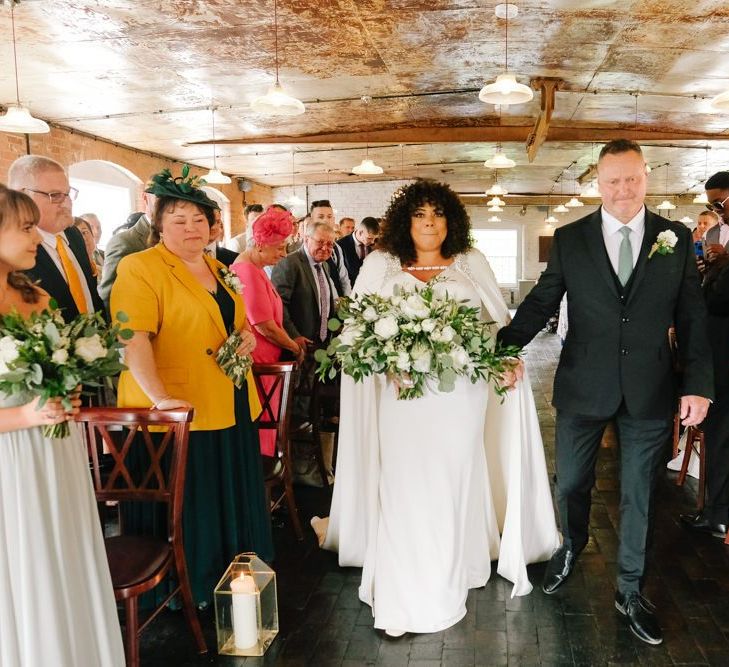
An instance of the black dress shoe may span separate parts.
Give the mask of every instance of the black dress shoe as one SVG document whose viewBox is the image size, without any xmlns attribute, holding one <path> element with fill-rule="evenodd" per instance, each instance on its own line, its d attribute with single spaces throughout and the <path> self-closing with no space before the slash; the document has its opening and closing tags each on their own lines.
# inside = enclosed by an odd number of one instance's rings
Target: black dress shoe
<svg viewBox="0 0 729 667">
<path fill-rule="evenodd" d="M 722 523 L 716 523 L 709 520 L 702 512 L 695 514 L 686 514 L 679 516 L 683 525 L 695 531 L 711 535 L 725 540 L 727 533 L 727 525 Z"/>
<path fill-rule="evenodd" d="M 626 594 L 617 591 L 615 601 L 615 607 L 627 619 L 630 628 L 634 635 L 642 641 L 652 645 L 660 645 L 663 641 L 663 634 L 654 613 L 655 607 L 637 591 Z"/>
<path fill-rule="evenodd" d="M 566 580 L 571 574 L 576 556 L 575 552 L 563 545 L 555 551 L 546 567 L 542 587 L 543 592 L 547 594 L 553 594 Z"/>
</svg>

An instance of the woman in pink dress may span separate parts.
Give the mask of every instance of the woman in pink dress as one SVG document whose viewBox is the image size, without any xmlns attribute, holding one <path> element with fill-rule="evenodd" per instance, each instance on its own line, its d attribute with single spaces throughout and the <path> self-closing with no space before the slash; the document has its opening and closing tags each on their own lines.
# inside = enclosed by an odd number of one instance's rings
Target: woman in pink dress
<svg viewBox="0 0 729 667">
<path fill-rule="evenodd" d="M 255 363 L 274 363 L 280 360 L 283 350 L 288 350 L 299 363 L 304 359 L 305 349 L 288 335 L 283 327 L 283 305 L 280 297 L 263 268 L 274 265 L 286 256 L 287 239 L 291 236 L 294 219 L 290 213 L 272 205 L 256 220 L 253 227 L 252 238 L 247 247 L 229 268 L 237 274 L 243 284 L 248 319 L 253 329 L 257 344 L 252 355 Z M 261 451 L 265 456 L 273 456 L 275 452 L 275 430 L 259 431 Z M 274 403 L 272 407 L 275 411 L 279 406 Z"/>
</svg>

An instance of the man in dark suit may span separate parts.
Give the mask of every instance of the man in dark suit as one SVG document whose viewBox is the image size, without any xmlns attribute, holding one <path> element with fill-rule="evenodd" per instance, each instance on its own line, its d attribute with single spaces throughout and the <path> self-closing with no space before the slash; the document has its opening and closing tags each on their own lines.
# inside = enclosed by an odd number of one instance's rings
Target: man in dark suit
<svg viewBox="0 0 729 667">
<path fill-rule="evenodd" d="M 703 289 L 709 313 L 708 332 L 714 366 L 715 388 L 716 395 L 702 428 L 705 436 L 706 456 L 706 501 L 702 512 L 680 516 L 682 523 L 693 530 L 725 539 L 729 522 L 729 256 L 720 240 L 719 228 L 729 229 L 729 171 L 715 173 L 708 179 L 705 185 L 709 205 L 721 218 L 720 224 L 708 229 L 706 239 L 709 244 L 709 233 L 716 230 L 712 245 L 707 246 L 707 260 Z"/>
<path fill-rule="evenodd" d="M 373 248 L 376 241 L 379 235 L 379 221 L 373 217 L 365 217 L 356 227 L 353 233 L 342 237 L 337 242 L 342 251 L 351 286 L 354 285 L 356 279 L 363 262 L 366 257 Z"/>
<path fill-rule="evenodd" d="M 210 228 L 210 237 L 208 246 L 205 249 L 206 254 L 213 256 L 228 268 L 236 259 L 239 253 L 219 245 L 219 241 L 223 238 L 223 230 L 222 215 L 220 209 L 216 207 L 213 211 L 215 222 Z"/>
<path fill-rule="evenodd" d="M 334 229 L 326 223 L 311 222 L 306 229 L 306 235 L 301 248 L 290 254 L 273 267 L 271 279 L 283 301 L 283 325 L 288 334 L 304 349 L 313 344 L 320 347 L 327 339 L 329 334 L 327 327 L 328 319 L 334 315 L 334 302 L 337 297 L 336 289 L 330 275 L 327 260 L 331 257 L 334 246 Z"/>
<path fill-rule="evenodd" d="M 654 482 L 663 462 L 678 390 L 683 425 L 697 425 L 704 419 L 713 393 L 713 377 L 706 333 L 706 311 L 700 288 L 690 230 L 645 210 L 646 166 L 640 147 L 632 141 L 614 140 L 601 149 L 597 170 L 603 207 L 588 216 L 556 230 L 548 266 L 518 310 L 511 324 L 499 331 L 499 341 L 524 347 L 543 327 L 567 292 L 569 327 L 554 381 L 553 403 L 556 409 L 556 497 L 564 541 L 545 569 L 543 592 L 553 594 L 570 575 L 576 558 L 587 543 L 591 495 L 599 446 L 605 426 L 613 420 L 620 442 L 621 513 L 616 606 L 638 638 L 650 644 L 662 643 L 662 632 L 651 606 L 640 594 L 645 568 Z M 683 372 L 682 387 L 676 387 L 667 333 L 672 323 L 676 330 Z"/>
<path fill-rule="evenodd" d="M 57 303 L 65 318 L 70 320 L 82 312 L 104 311 L 104 306 L 97 292 L 97 285 L 81 233 L 74 227 L 71 210 L 77 191 L 71 188 L 64 168 L 52 159 L 35 155 L 26 155 L 14 161 L 8 172 L 8 183 L 11 188 L 23 191 L 33 199 L 40 211 L 38 230 L 43 240 L 38 247 L 36 266 L 27 272 Z"/>
</svg>

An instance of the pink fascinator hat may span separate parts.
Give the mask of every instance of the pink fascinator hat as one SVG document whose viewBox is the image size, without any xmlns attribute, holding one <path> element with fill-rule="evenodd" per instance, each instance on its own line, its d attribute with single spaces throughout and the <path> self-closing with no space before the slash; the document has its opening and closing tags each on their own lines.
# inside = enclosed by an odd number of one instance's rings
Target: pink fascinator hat
<svg viewBox="0 0 729 667">
<path fill-rule="evenodd" d="M 260 246 L 269 245 L 275 245 L 280 243 L 292 235 L 294 219 L 291 213 L 272 206 L 271 206 L 253 222 L 252 236 L 255 243 Z"/>
</svg>

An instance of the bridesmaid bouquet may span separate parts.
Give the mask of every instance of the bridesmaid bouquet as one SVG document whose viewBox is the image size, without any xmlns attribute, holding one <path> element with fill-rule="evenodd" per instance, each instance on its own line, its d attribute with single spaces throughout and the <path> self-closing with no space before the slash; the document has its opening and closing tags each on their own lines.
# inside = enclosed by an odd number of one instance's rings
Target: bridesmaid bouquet
<svg viewBox="0 0 729 667">
<path fill-rule="evenodd" d="M 110 378 L 126 368 L 121 361 L 122 341 L 133 337 L 133 331 L 116 325 L 110 326 L 99 313 L 82 314 L 69 323 L 65 322 L 59 310 L 53 308 L 35 313 L 26 318 L 15 312 L 0 317 L 0 391 L 7 395 L 26 394 L 40 397 L 39 408 L 50 399 L 59 398 L 66 409 L 71 409 L 71 398 L 79 385 L 95 387 L 112 384 Z M 58 438 L 67 437 L 70 432 L 68 422 L 42 427 L 45 437 Z M 117 313 L 118 322 L 126 322 L 129 318 L 123 313 Z"/>
<path fill-rule="evenodd" d="M 406 289 L 398 287 L 390 298 L 374 294 L 365 294 L 353 299 L 340 299 L 336 318 L 329 321 L 329 329 L 339 332 L 326 349 L 316 350 L 315 357 L 318 363 L 317 373 L 322 380 L 336 376 L 337 366 L 357 382 L 374 373 L 384 373 L 393 378 L 398 388 L 398 398 L 404 400 L 413 399 L 423 396 L 428 381 L 436 382 L 439 392 L 454 391 L 456 379 L 460 376 L 468 377 L 474 383 L 481 379 L 494 382 L 496 392 L 502 395 L 507 391 L 498 385 L 498 378 L 512 365 L 519 352 L 517 348 L 496 346 L 490 330 L 491 323 L 480 319 L 480 308 L 467 306 L 467 302 L 450 298 L 446 290 L 435 279 L 422 288 Z"/>
<path fill-rule="evenodd" d="M 226 340 L 219 349 L 216 356 L 216 360 L 219 366 L 224 373 L 233 383 L 238 390 L 242 387 L 248 373 L 252 367 L 253 361 L 250 355 L 243 356 L 236 352 L 242 341 L 239 331 L 234 331 Z"/>
</svg>

